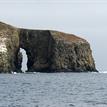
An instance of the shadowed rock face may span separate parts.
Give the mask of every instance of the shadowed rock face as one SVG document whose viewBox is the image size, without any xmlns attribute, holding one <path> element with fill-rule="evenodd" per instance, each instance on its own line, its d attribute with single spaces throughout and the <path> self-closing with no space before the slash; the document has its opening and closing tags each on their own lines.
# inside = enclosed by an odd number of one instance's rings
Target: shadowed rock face
<svg viewBox="0 0 107 107">
<path fill-rule="evenodd" d="M 68 34 L 56 31 L 52 31 L 46 30 L 48 31 L 38 30 L 34 30 L 20 29 L 20 47 L 24 48 L 26 50 L 28 57 L 28 71 L 32 71 L 51 72 L 55 71 L 56 72 L 67 71 L 72 72 L 91 71 L 96 71 L 94 61 L 92 55 L 92 51 L 91 51 L 89 43 L 85 40 L 74 35 L 70 34 Z"/>
<path fill-rule="evenodd" d="M 7 39 L 9 38 L 9 40 L 13 42 L 9 43 L 11 42 L 8 42 L 8 46 L 10 44 L 12 48 L 11 50 L 9 47 L 9 49 L 3 40 L 1 36 L 0 35 L 0 40 L 2 40 L 3 42 L 1 46 L 0 44 L 1 48 L 4 43 L 5 45 L 7 50 L 9 50 L 10 49 L 10 54 L 8 51 L 0 53 L 0 57 L 5 59 L 5 63 L 6 63 L 5 67 L 4 67 L 2 63 L 4 61 L 0 61 L 0 70 L 4 72 L 4 69 L 6 68 L 8 73 L 8 70 L 17 70 L 15 71 L 20 72 L 21 70 L 21 64 L 22 58 L 21 60 L 21 55 L 19 52 L 19 48 L 21 48 L 25 49 L 28 57 L 28 61 L 27 65 L 28 67 L 28 71 L 26 72 L 34 72 L 32 71 L 41 72 L 63 72 L 61 71 L 68 72 L 66 71 L 73 72 L 79 72 L 96 71 L 94 60 L 92 56 L 92 51 L 91 51 L 89 43 L 87 41 L 72 34 L 68 34 L 56 31 L 46 30 L 37 30 L 21 29 L 15 28 L 5 24 L 6 27 L 9 26 L 8 29 L 9 32 L 11 32 L 8 37 L 8 38 L 6 37 L 6 41 L 8 41 Z M 6 58 L 3 56 L 8 54 L 9 59 L 12 59 L 12 62 L 9 62 L 8 58 Z M 0 29 L 0 32 L 4 32 L 2 31 L 8 32 L 4 26 L 3 31 Z M 9 69 L 7 69 L 7 66 L 8 64 L 11 65 Z M 12 29 L 12 33 L 10 29 L 10 27 Z M 3 37 L 5 37 L 5 34 L 3 34 Z M 2 50 L 4 48 L 0 49 L 2 52 Z M 2 25 L 0 22 L 0 26 Z"/>
<path fill-rule="evenodd" d="M 29 30 L 21 29 L 20 32 L 20 47 L 26 50 L 27 55 L 28 57 L 28 61 L 27 65 L 28 67 L 28 71 L 32 71 L 36 70 L 37 71 L 44 70 L 48 69 L 50 65 L 50 61 L 51 57 L 50 57 L 52 53 L 51 50 L 52 52 L 52 40 L 53 42 L 51 35 L 50 37 L 50 32 L 48 31 L 31 30 Z"/>
</svg>

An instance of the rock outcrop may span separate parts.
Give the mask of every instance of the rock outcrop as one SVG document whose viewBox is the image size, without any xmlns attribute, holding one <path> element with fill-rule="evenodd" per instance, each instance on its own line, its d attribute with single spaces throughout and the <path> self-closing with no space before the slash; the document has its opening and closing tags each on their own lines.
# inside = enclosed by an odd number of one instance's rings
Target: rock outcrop
<svg viewBox="0 0 107 107">
<path fill-rule="evenodd" d="M 11 72 L 16 70 L 15 62 L 17 55 L 19 47 L 19 40 L 18 29 L 15 28 L 9 25 L 5 24 L 1 22 L 0 23 L 0 73 L 11 73 Z"/>
<path fill-rule="evenodd" d="M 56 31 L 46 30 L 33 30 L 16 28 L 5 24 L 4 23 L 0 23 L 0 44 L 0 71 L 2 72 L 6 72 L 15 71 L 20 72 L 21 70 L 21 63 L 22 59 L 21 58 L 21 54 L 19 53 L 19 49 L 21 48 L 25 49 L 28 57 L 28 63 L 27 61 L 28 71 L 26 72 L 63 72 L 61 71 L 68 72 L 84 72 L 91 71 L 89 72 L 96 71 L 95 64 L 93 57 L 92 56 L 92 52 L 90 48 L 90 44 L 87 41 L 72 34 L 69 34 Z"/>
</svg>

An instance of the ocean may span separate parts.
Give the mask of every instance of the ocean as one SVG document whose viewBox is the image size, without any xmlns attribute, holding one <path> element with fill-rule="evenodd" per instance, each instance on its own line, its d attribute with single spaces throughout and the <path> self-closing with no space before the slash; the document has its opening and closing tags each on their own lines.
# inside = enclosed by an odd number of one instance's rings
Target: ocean
<svg viewBox="0 0 107 107">
<path fill-rule="evenodd" d="M 32 74 L 28 73 L 30 74 L 0 74 L 0 107 L 107 107 L 107 74 L 105 73 L 36 73 Z"/>
</svg>

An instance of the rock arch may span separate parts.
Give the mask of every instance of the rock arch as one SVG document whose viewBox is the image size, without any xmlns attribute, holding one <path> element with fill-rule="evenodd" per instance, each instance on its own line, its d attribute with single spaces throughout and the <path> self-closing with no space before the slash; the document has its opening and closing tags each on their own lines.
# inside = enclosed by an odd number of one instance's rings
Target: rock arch
<svg viewBox="0 0 107 107">
<path fill-rule="evenodd" d="M 21 66 L 21 70 L 24 74 L 28 69 L 27 66 L 28 58 L 26 52 L 23 48 L 20 48 L 20 52 L 22 57 L 22 59 L 21 63 L 22 61 Z"/>
<path fill-rule="evenodd" d="M 69 34 L 57 31 L 47 30 L 33 30 L 16 28 L 6 24 L 0 22 L 0 42 L 1 40 L 0 45 L 1 49 L 0 50 L 0 72 L 6 73 L 10 73 L 14 71 L 18 72 L 22 72 L 21 70 L 22 56 L 19 50 L 22 48 L 25 50 L 28 57 L 28 61 L 27 63 L 28 71 L 26 72 L 34 72 L 32 71 L 41 72 L 63 72 L 61 71 L 68 72 L 86 72 L 90 71 L 90 72 L 94 71 L 98 71 L 96 69 L 94 60 L 92 55 L 92 51 L 90 47 L 90 45 L 86 40 L 76 36 L 72 34 Z"/>
<path fill-rule="evenodd" d="M 49 69 L 50 65 L 50 57 L 52 53 L 52 44 L 53 40 L 51 36 L 50 37 L 50 32 L 48 31 L 35 30 L 31 30 L 21 29 L 20 32 L 19 36 L 20 38 L 20 48 L 21 48 L 25 49 L 28 56 L 28 61 L 27 65 L 28 67 L 28 71 L 34 72 L 32 71 L 39 71 L 44 70 L 44 71 L 48 69 Z"/>
</svg>

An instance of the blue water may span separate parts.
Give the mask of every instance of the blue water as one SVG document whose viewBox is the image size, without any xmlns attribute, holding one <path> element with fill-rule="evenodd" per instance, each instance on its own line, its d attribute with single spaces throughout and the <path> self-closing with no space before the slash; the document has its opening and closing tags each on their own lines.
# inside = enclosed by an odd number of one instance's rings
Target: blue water
<svg viewBox="0 0 107 107">
<path fill-rule="evenodd" d="M 99 73 L 37 73 L 33 74 L 0 74 L 0 107 L 107 107 L 107 74 Z"/>
</svg>

